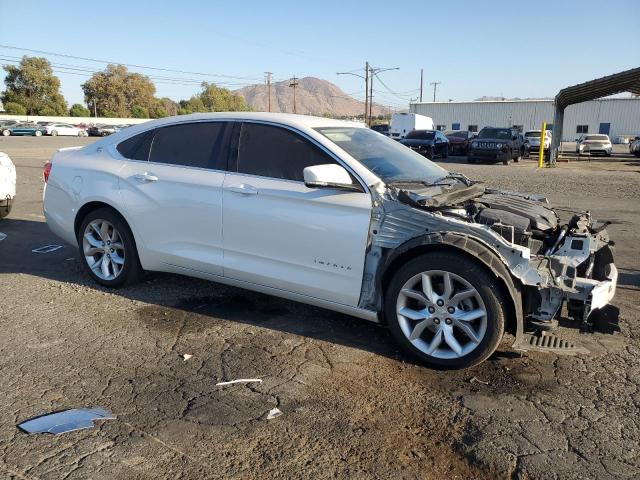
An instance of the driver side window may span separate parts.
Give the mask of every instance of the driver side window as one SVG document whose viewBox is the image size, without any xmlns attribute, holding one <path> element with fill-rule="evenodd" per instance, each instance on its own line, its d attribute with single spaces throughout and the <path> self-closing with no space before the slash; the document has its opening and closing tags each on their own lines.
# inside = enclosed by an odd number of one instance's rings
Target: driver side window
<svg viewBox="0 0 640 480">
<path fill-rule="evenodd" d="M 237 169 L 239 173 L 304 182 L 303 171 L 306 167 L 325 164 L 337 164 L 334 160 L 320 149 L 298 134 L 284 128 L 256 123 L 243 123 L 239 139 Z"/>
</svg>

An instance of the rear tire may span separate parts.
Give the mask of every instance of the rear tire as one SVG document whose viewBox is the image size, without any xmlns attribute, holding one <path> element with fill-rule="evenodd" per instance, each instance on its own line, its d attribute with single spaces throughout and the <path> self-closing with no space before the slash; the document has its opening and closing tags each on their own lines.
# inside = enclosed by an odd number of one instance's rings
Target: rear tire
<svg viewBox="0 0 640 480">
<path fill-rule="evenodd" d="M 453 252 L 432 252 L 417 257 L 403 265 L 393 277 L 385 293 L 385 317 L 393 337 L 403 349 L 431 367 L 446 369 L 468 368 L 484 361 L 495 351 L 502 338 L 505 326 L 506 306 L 497 280 L 466 255 Z"/>
<path fill-rule="evenodd" d="M 51 136 L 58 136 L 58 132 L 56 130 L 52 130 L 51 132 Z"/>
<path fill-rule="evenodd" d="M 10 130 L 6 129 L 2 131 L 2 135 L 5 136 L 10 136 L 11 134 Z"/>
<path fill-rule="evenodd" d="M 34 136 L 38 137 L 42 136 L 42 132 L 38 130 L 36 130 L 34 134 Z"/>
<path fill-rule="evenodd" d="M 90 212 L 83 220 L 78 231 L 78 243 L 81 260 L 85 268 L 94 281 L 106 287 L 116 288 L 137 282 L 142 276 L 143 272 L 139 259 L 134 237 L 127 223 L 117 212 L 110 208 L 100 208 Z"/>
</svg>

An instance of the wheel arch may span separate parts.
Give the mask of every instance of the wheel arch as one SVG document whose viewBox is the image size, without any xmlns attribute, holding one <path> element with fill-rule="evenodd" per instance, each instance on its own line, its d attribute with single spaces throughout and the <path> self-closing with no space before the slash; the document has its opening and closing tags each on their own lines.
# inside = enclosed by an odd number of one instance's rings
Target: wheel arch
<svg viewBox="0 0 640 480">
<path fill-rule="evenodd" d="M 377 277 L 378 291 L 385 292 L 393 276 L 403 264 L 415 257 L 432 251 L 451 252 L 462 254 L 477 264 L 486 271 L 497 278 L 501 285 L 503 297 L 507 300 L 507 313 L 505 325 L 506 331 L 514 335 L 517 339 L 522 335 L 524 327 L 521 286 L 520 282 L 512 276 L 496 252 L 478 240 L 464 235 L 453 233 L 433 233 L 411 239 L 391 251 L 378 270 Z"/>
<path fill-rule="evenodd" d="M 103 201 L 97 200 L 93 200 L 84 204 L 78 211 L 74 220 L 74 232 L 76 240 L 78 237 L 80 227 L 85 217 L 93 211 L 102 208 L 107 208 L 115 212 L 126 224 L 131 231 L 135 247 L 141 262 L 142 262 L 142 258 L 140 248 L 140 243 L 135 231 L 131 224 L 120 210 L 112 205 Z"/>
</svg>

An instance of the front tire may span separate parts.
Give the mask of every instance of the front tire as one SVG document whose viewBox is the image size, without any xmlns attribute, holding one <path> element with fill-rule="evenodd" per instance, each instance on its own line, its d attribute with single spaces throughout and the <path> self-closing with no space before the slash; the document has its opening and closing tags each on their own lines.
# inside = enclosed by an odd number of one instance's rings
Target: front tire
<svg viewBox="0 0 640 480">
<path fill-rule="evenodd" d="M 36 132 L 35 130 L 34 136 L 38 137 L 42 136 L 42 132 L 38 130 Z"/>
<path fill-rule="evenodd" d="M 2 131 L 2 135 L 5 136 L 10 136 L 11 134 L 10 130 L 6 129 Z"/>
<path fill-rule="evenodd" d="M 497 349 L 504 332 L 506 308 L 498 281 L 465 254 L 434 252 L 417 257 L 403 265 L 392 278 L 385 295 L 385 315 L 392 335 L 402 348 L 429 366 L 444 369 L 457 369 L 468 368 L 484 361 Z"/>
<path fill-rule="evenodd" d="M 106 287 L 115 288 L 138 281 L 143 272 L 141 267 L 133 234 L 126 222 L 117 212 L 109 208 L 101 208 L 92 211 L 83 219 L 78 234 L 79 253 L 83 264 L 94 281 Z"/>
<path fill-rule="evenodd" d="M 51 136 L 58 136 L 58 132 L 56 130 L 52 130 L 51 132 Z"/>
</svg>

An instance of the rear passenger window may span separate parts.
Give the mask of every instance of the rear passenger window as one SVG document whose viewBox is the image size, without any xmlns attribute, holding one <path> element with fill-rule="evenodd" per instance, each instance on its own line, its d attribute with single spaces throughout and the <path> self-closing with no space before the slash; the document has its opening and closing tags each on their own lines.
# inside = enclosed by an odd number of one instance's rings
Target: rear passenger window
<svg viewBox="0 0 640 480">
<path fill-rule="evenodd" d="M 159 163 L 222 170 L 227 170 L 227 155 L 225 147 L 225 138 L 226 122 L 201 122 L 168 126 L 157 129 L 151 147 L 149 161 Z"/>
<path fill-rule="evenodd" d="M 317 147 L 296 133 L 283 128 L 260 124 L 244 123 L 241 131 L 238 152 L 238 172 L 247 174 L 298 181 L 303 181 L 303 169 L 309 166 L 325 164 L 335 164 L 336 162 Z"/>
<path fill-rule="evenodd" d="M 122 156 L 129 159 L 147 161 L 149 157 L 149 153 L 155 130 L 144 132 L 128 139 L 118 144 L 117 149 Z"/>
</svg>

